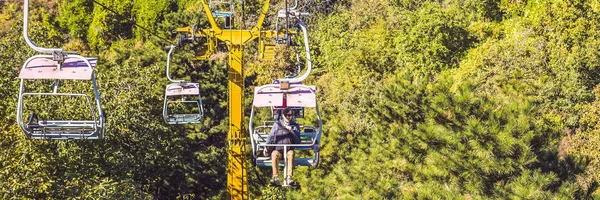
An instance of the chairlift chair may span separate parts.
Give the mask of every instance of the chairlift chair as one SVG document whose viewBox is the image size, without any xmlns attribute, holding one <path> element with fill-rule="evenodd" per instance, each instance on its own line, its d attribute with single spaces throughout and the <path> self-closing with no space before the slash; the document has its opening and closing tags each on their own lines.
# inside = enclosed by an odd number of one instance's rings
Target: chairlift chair
<svg viewBox="0 0 600 200">
<path fill-rule="evenodd" d="M 308 151 L 312 152 L 312 156 L 308 157 L 299 157 L 303 154 L 295 154 L 293 166 L 318 166 L 319 160 L 320 139 L 322 134 L 322 122 L 317 104 L 315 92 L 316 92 L 315 86 L 307 86 L 300 83 L 292 83 L 287 90 L 281 89 L 280 84 L 271 84 L 262 86 L 255 88 L 254 94 L 254 98 L 250 116 L 249 129 L 250 137 L 252 145 L 252 152 L 253 156 L 252 161 L 253 165 L 261 167 L 269 167 L 273 164 L 271 158 L 262 155 L 262 151 L 269 146 L 283 146 L 286 153 L 288 148 L 292 147 L 297 151 Z M 318 122 L 318 126 L 300 124 L 301 140 L 301 144 L 267 144 L 266 141 L 270 130 L 275 121 L 263 121 L 264 124 L 254 127 L 254 119 L 256 110 L 260 108 L 270 108 L 274 110 L 283 109 L 286 107 L 302 109 L 311 108 L 315 109 Z M 285 152 L 282 160 L 279 165 L 284 167 L 288 165 Z M 288 175 L 284 169 L 284 177 Z M 283 186 L 287 186 L 285 180 Z"/>
<path fill-rule="evenodd" d="M 169 73 L 170 65 L 170 57 L 175 47 L 176 46 L 168 46 L 169 51 L 167 57 L 167 63 L 166 72 L 168 80 L 172 82 L 172 83 L 166 86 L 163 107 L 163 118 L 167 124 L 187 124 L 200 123 L 204 114 L 202 100 L 199 87 L 199 83 L 189 82 L 182 80 L 172 80 Z M 196 112 L 191 111 L 183 113 L 176 113 L 169 109 L 169 106 L 174 104 L 182 104 L 187 105 L 191 104 L 199 110 Z"/>
<path fill-rule="evenodd" d="M 17 110 L 17 121 L 27 137 L 33 139 L 98 139 L 103 138 L 105 119 L 99 99 L 99 94 L 96 81 L 93 71 L 97 58 L 86 58 L 76 55 L 66 55 L 64 61 L 54 61 L 52 55 L 37 55 L 30 58 L 26 61 L 19 74 L 20 82 L 20 86 Z M 93 119 L 81 120 L 39 120 L 33 112 L 29 119 L 30 119 L 26 124 L 23 120 L 24 116 L 24 98 L 27 96 L 63 96 L 77 98 L 86 98 L 92 118 Z M 94 93 L 93 98 L 86 94 L 80 93 L 58 93 L 58 87 L 59 80 L 76 80 L 91 81 Z M 31 92 L 26 92 L 25 84 L 27 80 L 42 80 L 45 79 L 56 80 L 53 93 Z"/>
<path fill-rule="evenodd" d="M 97 58 L 88 58 L 72 53 L 65 52 L 57 48 L 53 49 L 40 47 L 36 46 L 31 40 L 28 35 L 28 8 L 29 0 L 24 0 L 24 24 L 23 35 L 29 47 L 43 54 L 33 56 L 26 60 L 20 71 L 20 85 L 17 109 L 17 122 L 27 138 L 32 139 L 100 139 L 104 136 L 105 126 L 105 118 L 100 101 L 98 88 L 94 72 L 94 68 L 97 62 Z M 24 96 L 64 96 L 70 98 L 85 98 L 91 115 L 91 119 L 75 120 L 64 120 L 44 119 L 40 120 L 34 111 L 30 116 L 27 123 L 24 122 Z M 80 80 L 85 82 L 90 80 L 94 94 L 93 98 L 85 93 L 68 92 L 60 93 L 58 91 L 61 80 Z M 28 92 L 25 86 L 27 80 L 31 81 L 42 80 L 55 80 L 54 85 L 53 92 Z"/>
<path fill-rule="evenodd" d="M 306 24 L 297 17 L 298 23 L 303 33 L 304 45 L 306 56 L 306 71 L 300 76 L 300 67 L 297 73 L 289 77 L 276 80 L 273 84 L 266 85 L 255 88 L 253 103 L 250 116 L 249 129 L 250 137 L 252 145 L 252 161 L 253 165 L 263 167 L 272 166 L 273 164 L 270 157 L 266 157 L 260 153 L 269 146 L 283 146 L 285 152 L 290 148 L 301 151 L 308 151 L 312 152 L 312 156 L 306 157 L 299 157 L 303 154 L 296 154 L 293 164 L 295 166 L 318 166 L 319 160 L 320 139 L 322 134 L 322 122 L 316 99 L 316 90 L 315 86 L 308 86 L 301 83 L 306 79 L 312 70 L 312 63 L 308 41 L 307 29 Z M 318 126 L 300 124 L 301 140 L 301 144 L 267 144 L 266 141 L 269 132 L 274 122 L 264 121 L 262 126 L 254 127 L 254 118 L 256 109 L 266 107 L 271 108 L 272 113 L 280 109 L 288 108 L 292 108 L 297 116 L 301 113 L 304 117 L 304 109 L 311 108 L 315 109 L 318 122 Z M 287 155 L 283 152 L 283 161 L 277 164 L 284 167 L 288 165 L 286 157 Z M 289 186 L 285 179 L 283 186 Z M 284 178 L 288 172 L 284 169 Z"/>
</svg>

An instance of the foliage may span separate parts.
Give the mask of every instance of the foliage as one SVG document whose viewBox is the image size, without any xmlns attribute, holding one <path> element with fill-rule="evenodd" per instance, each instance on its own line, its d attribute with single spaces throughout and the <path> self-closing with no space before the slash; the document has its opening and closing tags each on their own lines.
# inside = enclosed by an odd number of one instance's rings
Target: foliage
<svg viewBox="0 0 600 200">
<path fill-rule="evenodd" d="M 313 12 L 303 20 L 308 23 L 313 71 L 305 83 L 317 86 L 319 104 L 324 122 L 320 166 L 316 168 L 296 168 L 294 179 L 303 185 L 299 190 L 266 186 L 271 169 L 247 168 L 251 198 L 270 199 L 447 199 L 451 198 L 480 199 L 579 199 L 599 196 L 600 164 L 597 147 L 600 142 L 600 48 L 600 3 L 596 1 L 502 1 L 446 0 L 442 1 L 366 0 L 362 1 L 301 1 L 299 9 Z M 165 78 L 166 54 L 162 46 L 174 44 L 173 29 L 195 24 L 199 27 L 208 27 L 202 3 L 190 0 L 132 1 L 89 0 L 31 1 L 29 33 L 36 45 L 43 47 L 59 47 L 100 59 L 95 70 L 107 119 L 107 138 L 100 141 L 37 141 L 25 139 L 16 122 L 15 114 L 19 82 L 18 69 L 28 57 L 36 54 L 26 46 L 22 38 L 22 1 L 0 1 L 0 91 L 4 96 L 0 111 L 0 199 L 221 199 L 225 196 L 226 176 L 227 89 L 225 49 L 221 47 L 208 61 L 193 61 L 194 51 L 200 44 L 177 48 L 171 60 L 171 77 L 200 82 L 206 116 L 200 125 L 166 126 L 161 117 L 164 87 L 170 82 Z M 279 45 L 275 61 L 263 61 L 254 56 L 257 52 L 256 43 L 250 43 L 245 48 L 246 110 L 248 114 L 254 87 L 295 72 L 295 55 L 288 46 Z M 86 114 L 69 100 L 31 99 L 28 109 L 45 109 L 44 117 L 80 117 Z M 234 7 L 245 12 L 236 12 L 236 28 L 253 26 L 263 1 L 248 1 Z M 263 29 L 274 28 L 275 18 L 271 14 L 284 7 L 284 2 L 273 2 Z M 91 93 L 88 84 L 68 81 L 60 89 Z M 32 82 L 28 89 L 49 90 L 49 82 Z M 311 113 L 304 121 L 311 122 L 316 120 Z"/>
</svg>

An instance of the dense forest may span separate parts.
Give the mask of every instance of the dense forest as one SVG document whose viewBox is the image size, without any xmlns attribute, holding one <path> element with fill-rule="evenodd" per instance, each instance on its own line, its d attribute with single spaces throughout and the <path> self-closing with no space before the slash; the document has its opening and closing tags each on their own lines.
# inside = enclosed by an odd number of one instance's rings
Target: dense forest
<svg viewBox="0 0 600 200">
<path fill-rule="evenodd" d="M 248 167 L 249 197 L 264 199 L 569 199 L 600 198 L 600 0 L 480 0 L 360 0 L 299 0 L 299 9 L 312 13 L 304 19 L 309 26 L 309 35 L 314 68 L 306 83 L 318 87 L 318 100 L 324 121 L 320 163 L 318 167 L 297 167 L 294 178 L 303 186 L 297 190 L 267 186 L 271 169 Z M 194 45 L 177 50 L 172 61 L 174 76 L 200 82 L 206 114 L 200 125 L 170 126 L 162 120 L 162 105 L 165 85 L 169 83 L 165 75 L 166 53 L 163 46 L 175 43 L 174 29 L 195 24 L 208 25 L 200 1 L 188 0 L 119 1 L 109 0 L 31 0 L 29 34 L 40 47 L 58 47 L 100 59 L 95 70 L 107 123 L 106 138 L 101 140 L 56 141 L 26 139 L 16 122 L 16 107 L 19 88 L 19 69 L 27 58 L 37 54 L 27 46 L 23 37 L 23 1 L 3 0 L 0 4 L 0 199 L 223 199 L 226 195 L 227 140 L 227 55 L 222 48 L 207 61 L 194 60 Z M 273 61 L 262 61 L 256 58 L 256 44 L 250 43 L 245 48 L 246 106 L 249 111 L 253 88 L 287 74 L 284 55 Z M 263 1 L 250 0 L 236 6 L 237 26 L 252 26 Z M 272 1 L 264 28 L 273 27 L 275 11 L 283 8 L 283 1 Z M 60 104 L 57 100 L 38 99 L 37 106 Z M 69 107 L 50 107 L 58 113 L 70 113 Z M 49 87 L 45 82 L 35 87 Z"/>
</svg>

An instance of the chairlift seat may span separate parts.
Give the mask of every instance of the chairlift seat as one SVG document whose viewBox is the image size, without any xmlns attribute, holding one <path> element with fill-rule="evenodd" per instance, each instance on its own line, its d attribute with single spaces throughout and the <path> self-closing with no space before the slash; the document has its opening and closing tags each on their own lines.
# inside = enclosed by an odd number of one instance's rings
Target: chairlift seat
<svg viewBox="0 0 600 200">
<path fill-rule="evenodd" d="M 310 144 L 313 144 L 313 141 L 317 139 L 317 136 L 315 131 L 314 133 L 315 127 L 301 127 L 304 131 L 300 133 L 300 138 L 301 144 L 307 145 L 311 145 L 312 146 L 308 146 L 294 147 L 295 150 L 304 151 L 313 150 L 313 146 Z M 268 137 L 268 133 L 267 128 L 270 128 L 270 126 L 259 126 L 254 129 L 253 139 L 260 145 L 265 145 Z"/>
<path fill-rule="evenodd" d="M 18 77 L 21 79 L 17 113 L 17 120 L 26 137 L 34 139 L 97 139 L 102 138 L 104 130 L 104 117 L 102 112 L 93 71 L 98 59 L 96 58 L 87 58 L 76 55 L 66 55 L 62 61 L 55 61 L 53 56 L 49 55 L 37 55 L 28 59 L 23 66 Z M 93 118 L 93 120 L 82 120 L 78 121 L 68 120 L 49 120 L 39 121 L 32 115 L 28 123 L 25 124 L 22 120 L 23 104 L 23 98 L 30 95 L 37 96 L 51 95 L 49 96 L 69 96 L 74 97 L 79 96 L 83 96 L 87 98 Z M 94 99 L 97 110 L 94 110 L 91 100 L 88 95 L 76 93 L 57 93 L 58 83 L 59 80 L 83 80 L 92 81 L 92 85 L 94 90 Z M 24 84 L 26 79 L 31 80 L 49 79 L 56 80 L 55 88 L 55 92 L 51 93 L 44 93 L 36 92 L 32 93 L 24 92 Z"/>
<path fill-rule="evenodd" d="M 25 67 L 20 70 L 19 78 L 24 79 L 50 79 L 73 80 L 91 80 L 93 69 L 95 66 L 98 59 L 96 58 L 86 58 L 90 63 L 92 68 L 89 67 L 86 62 L 78 58 L 65 58 L 64 62 L 61 65 L 61 70 L 57 69 L 58 62 L 50 58 L 44 57 L 38 57 L 30 60 Z"/>
<path fill-rule="evenodd" d="M 87 130 L 92 131 L 94 130 L 95 122 L 93 121 L 66 121 L 62 120 L 50 121 L 44 120 L 37 123 L 31 123 L 26 125 L 27 128 L 37 129 L 47 129 L 51 131 L 53 130 L 62 131 L 62 132 L 67 131 L 75 131 L 79 132 L 83 130 Z"/>
<path fill-rule="evenodd" d="M 315 138 L 315 134 L 317 133 L 311 132 L 301 132 L 300 134 L 301 144 L 312 144 L 312 143 Z M 268 132 L 264 131 L 264 132 L 257 129 L 255 129 L 254 139 L 255 139 L 261 144 L 265 144 L 266 140 L 268 136 Z M 300 147 L 296 147 L 297 150 Z"/>
<path fill-rule="evenodd" d="M 165 98 L 163 108 L 163 118 L 167 124 L 185 124 L 200 123 L 203 116 L 203 110 L 198 83 L 186 82 L 178 82 L 167 85 L 165 92 Z M 193 103 L 198 106 L 199 112 L 193 113 L 170 113 L 167 106 L 172 103 Z M 168 97 L 174 97 L 176 96 L 195 96 L 194 100 L 180 100 L 172 101 L 168 100 Z"/>
</svg>

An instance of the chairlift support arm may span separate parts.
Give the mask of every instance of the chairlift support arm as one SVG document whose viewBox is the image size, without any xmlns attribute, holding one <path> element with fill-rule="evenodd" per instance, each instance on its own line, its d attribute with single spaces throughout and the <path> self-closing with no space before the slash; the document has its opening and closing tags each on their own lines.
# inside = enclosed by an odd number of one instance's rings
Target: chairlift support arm
<svg viewBox="0 0 600 200">
<path fill-rule="evenodd" d="M 62 52 L 62 48 L 49 48 L 39 47 L 32 42 L 28 34 L 28 27 L 29 7 L 29 0 L 24 0 L 24 9 L 23 28 L 23 35 L 27 44 L 33 49 L 41 53 L 49 53 Z"/>
</svg>

